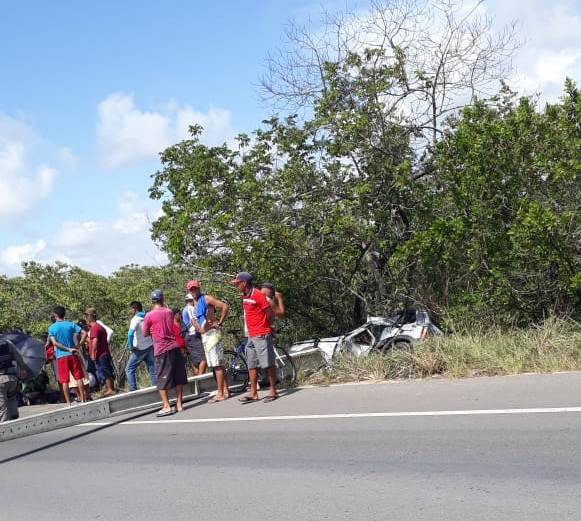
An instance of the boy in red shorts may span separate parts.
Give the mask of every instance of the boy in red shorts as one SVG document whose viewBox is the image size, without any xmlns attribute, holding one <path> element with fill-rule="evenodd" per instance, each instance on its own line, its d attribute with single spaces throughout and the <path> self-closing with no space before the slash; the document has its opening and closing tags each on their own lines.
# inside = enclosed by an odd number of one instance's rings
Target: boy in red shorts
<svg viewBox="0 0 581 521">
<path fill-rule="evenodd" d="M 53 315 L 55 322 L 48 328 L 48 334 L 51 342 L 55 348 L 55 355 L 57 363 L 57 372 L 58 380 L 62 387 L 65 401 L 70 407 L 69 384 L 69 371 L 77 382 L 77 391 L 81 402 L 86 402 L 86 397 L 83 383 L 84 371 L 82 365 L 77 355 L 79 343 L 79 337 L 82 331 L 80 327 L 72 322 L 65 320 L 65 308 L 61 306 L 56 306 L 53 310 Z"/>
</svg>

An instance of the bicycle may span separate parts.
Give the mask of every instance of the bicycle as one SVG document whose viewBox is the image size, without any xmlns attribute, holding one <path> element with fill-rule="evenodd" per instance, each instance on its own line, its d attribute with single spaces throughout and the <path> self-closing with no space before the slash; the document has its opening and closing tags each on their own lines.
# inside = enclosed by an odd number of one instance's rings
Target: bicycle
<svg viewBox="0 0 581 521">
<path fill-rule="evenodd" d="M 242 392 L 247 389 L 249 378 L 248 371 L 248 367 L 245 355 L 246 338 L 240 339 L 236 331 L 228 331 L 233 335 L 237 342 L 236 346 L 234 350 L 225 350 L 224 353 L 226 373 L 233 392 Z M 295 364 L 293 360 L 285 349 L 281 347 L 274 346 L 277 381 L 278 387 L 288 387 L 293 386 L 296 382 L 297 373 Z M 266 370 L 260 368 L 258 381 L 261 386 L 268 386 Z"/>
<path fill-rule="evenodd" d="M 224 362 L 227 380 L 231 392 L 244 392 L 248 386 L 249 378 L 248 368 L 245 356 L 244 356 L 246 340 L 247 339 L 239 340 L 235 332 L 230 331 L 230 333 L 234 335 L 237 341 L 236 350 L 224 349 Z"/>
</svg>

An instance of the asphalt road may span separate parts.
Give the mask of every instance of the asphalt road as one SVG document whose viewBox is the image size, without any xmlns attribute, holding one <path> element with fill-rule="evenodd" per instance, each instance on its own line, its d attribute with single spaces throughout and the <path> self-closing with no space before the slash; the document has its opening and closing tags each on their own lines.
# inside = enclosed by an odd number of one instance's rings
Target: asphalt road
<svg viewBox="0 0 581 521">
<path fill-rule="evenodd" d="M 225 520 L 384 520 L 581 520 L 581 373 L 561 374 L 447 381 L 443 380 L 300 389 L 271 404 L 240 405 L 235 399 L 219 404 L 192 401 L 185 412 L 159 421 L 151 413 L 108 420 L 102 424 L 79 426 L 0 444 L 0 519 L 13 520 L 65 521 L 99 519 L 133 521 L 188 519 Z"/>
</svg>

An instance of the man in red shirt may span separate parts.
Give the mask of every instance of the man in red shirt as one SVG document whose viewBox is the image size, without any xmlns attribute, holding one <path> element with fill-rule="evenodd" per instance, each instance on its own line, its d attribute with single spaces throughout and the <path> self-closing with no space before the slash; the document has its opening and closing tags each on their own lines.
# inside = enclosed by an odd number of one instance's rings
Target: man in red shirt
<svg viewBox="0 0 581 521">
<path fill-rule="evenodd" d="M 262 292 L 254 287 L 252 283 L 253 279 L 252 274 L 245 272 L 241 272 L 231 281 L 242 294 L 245 328 L 248 338 L 246 345 L 246 357 L 249 370 L 250 389 L 249 394 L 239 399 L 243 404 L 259 401 L 257 386 L 257 368 L 260 367 L 267 370 L 269 385 L 269 392 L 264 401 L 271 402 L 278 398 L 276 390 L 276 370 L 271 323 L 274 319 L 274 313 L 270 303 Z"/>
<path fill-rule="evenodd" d="M 95 363 L 97 377 L 100 385 L 104 386 L 103 397 L 115 395 L 114 380 L 114 370 L 111 356 L 107 338 L 107 332 L 97 321 L 97 312 L 95 308 L 89 308 L 85 311 L 84 316 L 90 328 L 89 333 L 89 356 Z"/>
<path fill-rule="evenodd" d="M 152 310 L 146 314 L 142 324 L 143 336 L 153 336 L 154 361 L 157 377 L 157 387 L 163 403 L 162 409 L 156 414 L 160 417 L 167 416 L 182 411 L 183 385 L 187 384 L 187 376 L 183 356 L 176 341 L 173 329 L 173 311 L 164 305 L 164 296 L 162 290 L 154 290 L 151 294 L 151 300 L 154 306 Z M 169 390 L 175 387 L 176 392 L 176 410 L 171 407 L 169 401 Z"/>
</svg>

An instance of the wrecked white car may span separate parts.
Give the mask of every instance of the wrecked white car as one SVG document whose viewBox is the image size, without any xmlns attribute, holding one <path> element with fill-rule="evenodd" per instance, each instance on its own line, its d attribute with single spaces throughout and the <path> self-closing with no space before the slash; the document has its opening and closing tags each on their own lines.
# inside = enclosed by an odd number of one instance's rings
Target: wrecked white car
<svg viewBox="0 0 581 521">
<path fill-rule="evenodd" d="M 422 309 L 409 309 L 389 317 L 368 317 L 367 322 L 358 328 L 344 335 L 320 339 L 313 339 L 294 343 L 289 350 L 289 354 L 302 353 L 307 351 L 318 350 L 326 363 L 330 363 L 333 357 L 340 353 L 350 353 L 354 355 L 363 357 L 372 352 L 387 352 L 391 350 L 399 350 L 410 349 L 417 342 L 426 338 L 431 335 L 442 335 L 443 333 L 432 321 L 427 311 Z"/>
</svg>

